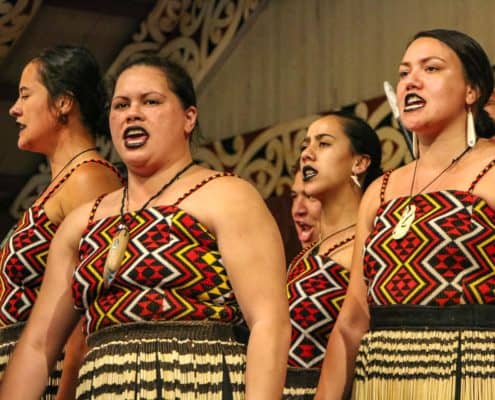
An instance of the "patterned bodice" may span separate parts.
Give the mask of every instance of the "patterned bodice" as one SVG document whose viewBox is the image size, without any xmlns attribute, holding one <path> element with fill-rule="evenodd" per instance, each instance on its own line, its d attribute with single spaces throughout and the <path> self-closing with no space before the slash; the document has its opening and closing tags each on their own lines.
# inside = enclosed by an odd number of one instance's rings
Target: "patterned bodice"
<svg viewBox="0 0 495 400">
<path fill-rule="evenodd" d="M 303 368 L 321 368 L 328 339 L 342 305 L 346 293 L 349 280 L 349 275 L 348 271 L 329 257 L 317 255 L 308 255 L 289 267 L 287 288 L 292 329 L 288 366 Z"/>
<path fill-rule="evenodd" d="M 58 226 L 50 221 L 41 206 L 33 206 L 24 212 L 11 235 L 6 241 L 4 246 L 1 250 L 0 257 L 1 266 L 0 279 L 0 326 L 6 326 L 22 321 L 26 321 L 33 306 L 43 277 L 48 255 L 48 249 Z"/>
<path fill-rule="evenodd" d="M 373 305 L 401 304 L 443 306 L 466 303 L 481 304 L 486 303 L 495 304 L 495 211 L 482 199 L 472 193 L 475 181 L 467 191 L 446 190 L 416 195 L 412 200 L 416 206 L 416 215 L 414 221 L 405 237 L 397 240 L 392 238 L 392 232 L 409 200 L 407 197 L 396 198 L 382 204 L 379 208 L 370 234 L 365 244 L 364 261 L 364 274 L 369 286 L 368 302 Z"/>
<path fill-rule="evenodd" d="M 118 175 L 117 170 L 110 164 L 104 161 L 90 159 L 76 165 L 68 171 L 55 187 L 54 187 L 45 195 L 40 203 L 31 207 L 24 212 L 11 234 L 5 241 L 4 245 L 0 251 L 0 327 L 6 326 L 27 320 L 36 299 L 43 278 L 48 255 L 49 247 L 57 229 L 58 225 L 50 221 L 44 210 L 44 206 L 47 201 L 80 166 L 89 163 L 96 163 L 112 170 Z"/>
<path fill-rule="evenodd" d="M 74 273 L 73 292 L 76 307 L 84 311 L 84 326 L 87 334 L 112 325 L 134 322 L 156 320 L 168 321 L 209 320 L 236 323 L 242 322 L 242 317 L 218 249 L 215 237 L 198 220 L 175 205 L 149 207 L 141 211 L 124 214 L 130 229 L 130 236 L 123 262 L 110 287 L 106 289 L 103 284 L 103 269 L 110 245 L 120 222 L 120 216 L 111 216 L 89 223 L 80 242 L 80 262 Z"/>
</svg>

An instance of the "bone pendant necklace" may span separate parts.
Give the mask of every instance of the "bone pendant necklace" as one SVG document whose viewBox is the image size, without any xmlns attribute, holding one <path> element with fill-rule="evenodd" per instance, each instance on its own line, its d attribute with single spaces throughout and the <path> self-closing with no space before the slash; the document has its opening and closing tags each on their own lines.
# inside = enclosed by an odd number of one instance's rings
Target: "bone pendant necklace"
<svg viewBox="0 0 495 400">
<path fill-rule="evenodd" d="M 120 223 L 118 227 L 117 233 L 113 239 L 106 259 L 103 276 L 104 280 L 105 287 L 109 287 L 114 278 L 116 273 L 120 267 L 124 258 L 129 239 L 129 231 L 127 227 L 124 223 Z"/>
<path fill-rule="evenodd" d="M 124 185 L 120 211 L 120 217 L 121 223 L 118 225 L 116 233 L 112 240 L 105 263 L 103 273 L 104 285 L 107 289 L 111 284 L 120 268 L 125 257 L 125 254 L 129 240 L 130 232 L 129 226 L 127 225 L 124 214 L 125 202 L 129 203 L 128 196 L 128 186 Z M 177 173 L 157 191 L 154 195 L 149 198 L 137 212 L 138 213 L 145 209 L 149 205 L 151 201 L 158 197 L 184 173 L 196 163 L 192 161 Z"/>
<path fill-rule="evenodd" d="M 393 231 L 392 236 L 395 240 L 402 239 L 406 235 L 409 230 L 411 225 L 415 218 L 416 205 L 412 204 L 408 204 L 405 208 L 398 222 Z"/>
<path fill-rule="evenodd" d="M 398 240 L 404 238 L 409 231 L 413 222 L 414 222 L 416 215 L 416 206 L 413 201 L 414 196 L 421 193 L 438 179 L 448 170 L 460 160 L 472 147 L 467 147 L 460 155 L 452 159 L 451 163 L 422 188 L 413 196 L 412 192 L 414 186 L 419 158 L 415 163 L 408 201 L 408 203 L 398 221 L 392 233 L 392 238 Z"/>
</svg>

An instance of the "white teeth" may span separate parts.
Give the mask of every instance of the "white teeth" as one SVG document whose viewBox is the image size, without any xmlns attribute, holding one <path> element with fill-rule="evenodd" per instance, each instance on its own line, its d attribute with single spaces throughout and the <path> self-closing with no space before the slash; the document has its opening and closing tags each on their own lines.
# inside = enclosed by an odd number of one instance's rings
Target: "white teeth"
<svg viewBox="0 0 495 400">
<path fill-rule="evenodd" d="M 128 130 L 125 133 L 126 136 L 141 135 L 146 133 L 143 129 L 139 128 L 132 128 Z"/>
<path fill-rule="evenodd" d="M 406 104 L 410 104 L 416 102 L 423 102 L 423 99 L 418 96 L 413 94 L 414 95 L 409 95 L 406 99 Z"/>
<path fill-rule="evenodd" d="M 302 173 L 303 171 L 303 181 L 307 181 L 311 179 L 315 176 L 317 175 L 317 171 L 315 170 L 311 167 L 307 166 L 308 167 L 304 167 Z"/>
<path fill-rule="evenodd" d="M 416 110 L 422 108 L 426 103 L 424 99 L 417 95 L 413 93 L 406 95 L 405 102 L 405 104 L 404 111 L 407 112 Z"/>
<path fill-rule="evenodd" d="M 424 105 L 424 103 L 415 103 L 417 104 L 412 104 L 404 108 L 404 111 L 411 111 L 419 109 L 423 107 Z"/>
</svg>

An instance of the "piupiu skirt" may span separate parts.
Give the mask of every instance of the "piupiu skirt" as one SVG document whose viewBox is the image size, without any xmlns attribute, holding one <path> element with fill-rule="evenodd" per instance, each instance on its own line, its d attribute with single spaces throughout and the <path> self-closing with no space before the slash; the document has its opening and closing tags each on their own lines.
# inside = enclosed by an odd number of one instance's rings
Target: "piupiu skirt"
<svg viewBox="0 0 495 400">
<path fill-rule="evenodd" d="M 10 357 L 26 323 L 23 322 L 12 325 L 0 329 L 0 382 Z M 60 381 L 63 363 L 63 355 L 62 353 L 56 364 L 55 368 L 50 375 L 44 394 L 40 399 L 47 400 L 55 399 Z"/>
<path fill-rule="evenodd" d="M 495 307 L 488 305 L 460 305 L 442 308 L 421 306 L 388 306 L 371 308 L 371 322 L 370 331 L 363 338 L 357 358 L 352 398 L 356 400 L 440 400 L 490 400 L 495 398 Z"/>
<path fill-rule="evenodd" d="M 244 399 L 247 333 L 239 328 L 227 324 L 204 322 L 148 322 L 146 323 L 128 323 L 103 329 L 89 336 L 88 341 L 90 349 L 80 370 L 77 398 L 81 400 L 94 399 L 174 399 L 186 400 L 201 399 L 210 400 Z"/>
<path fill-rule="evenodd" d="M 320 372 L 320 368 L 302 368 L 288 367 L 287 372 L 287 376 L 283 394 L 283 400 L 313 400 L 318 383 Z"/>
</svg>

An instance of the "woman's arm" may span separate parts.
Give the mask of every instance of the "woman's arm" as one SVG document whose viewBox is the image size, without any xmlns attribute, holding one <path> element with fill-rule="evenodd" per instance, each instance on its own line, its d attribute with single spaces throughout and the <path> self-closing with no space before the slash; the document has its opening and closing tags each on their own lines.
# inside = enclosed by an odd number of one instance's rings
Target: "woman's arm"
<svg viewBox="0 0 495 400">
<path fill-rule="evenodd" d="M 50 372 L 54 365 L 68 337 L 81 317 L 75 310 L 71 292 L 71 283 L 73 270 L 78 261 L 78 242 L 89 211 L 82 213 L 72 213 L 60 226 L 51 244 L 45 276 L 35 305 L 28 321 L 11 357 L 2 381 L 0 392 L 0 399 L 17 400 L 39 399 L 43 392 Z"/>
<path fill-rule="evenodd" d="M 361 201 L 358 219 L 349 287 L 343 305 L 329 339 L 321 372 L 315 400 L 342 400 L 351 389 L 356 357 L 362 337 L 369 328 L 369 316 L 367 300 L 367 286 L 364 280 L 362 259 L 364 243 L 371 229 L 373 220 L 378 206 L 379 190 L 381 183 L 381 179 L 372 184 Z"/>
<path fill-rule="evenodd" d="M 286 278 L 285 261 L 280 233 L 274 219 L 258 192 L 248 183 L 233 177 L 219 180 L 215 186 L 218 190 L 217 195 L 213 196 L 215 200 L 215 216 L 213 228 L 218 240 L 219 248 L 237 299 L 250 330 L 247 354 L 246 387 L 246 399 L 272 400 L 281 398 L 286 372 L 290 334 L 290 326 L 287 297 L 285 287 Z"/>
<path fill-rule="evenodd" d="M 69 338 L 65 346 L 65 356 L 63 362 L 63 369 L 57 393 L 56 400 L 71 400 L 75 399 L 78 379 L 78 373 L 88 349 L 82 327 L 82 318 L 76 326 Z"/>
</svg>

